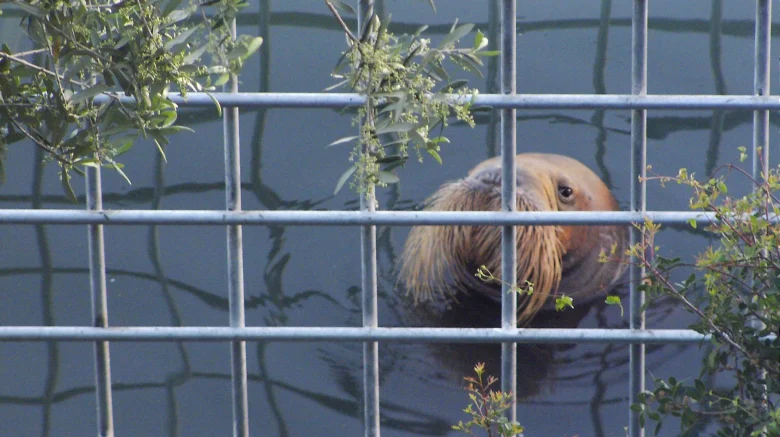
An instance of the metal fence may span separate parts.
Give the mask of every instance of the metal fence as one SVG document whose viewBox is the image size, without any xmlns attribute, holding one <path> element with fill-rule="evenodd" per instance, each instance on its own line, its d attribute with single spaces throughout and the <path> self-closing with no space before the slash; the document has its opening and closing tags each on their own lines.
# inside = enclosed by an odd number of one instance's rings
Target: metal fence
<svg viewBox="0 0 780 437">
<path fill-rule="evenodd" d="M 366 436 L 380 435 L 379 415 L 378 342 L 502 342 L 502 390 L 513 391 L 516 383 L 516 343 L 630 343 L 630 404 L 645 387 L 645 344 L 698 342 L 707 338 L 691 330 L 646 330 L 644 315 L 640 310 L 645 298 L 635 285 L 645 272 L 632 266 L 630 273 L 630 329 L 516 329 L 516 299 L 514 293 L 502 293 L 502 328 L 378 328 L 377 299 L 376 225 L 424 225 L 489 224 L 502 226 L 503 278 L 515 282 L 514 225 L 556 225 L 617 224 L 628 225 L 648 218 L 658 223 L 677 224 L 693 220 L 706 224 L 712 217 L 702 213 L 647 211 L 645 182 L 639 182 L 646 169 L 646 111 L 652 109 L 737 109 L 753 111 L 753 175 L 768 171 L 769 111 L 780 109 L 780 99 L 769 97 L 770 0 L 756 0 L 754 95 L 647 95 L 648 0 L 633 0 L 631 95 L 516 95 L 516 63 L 515 0 L 489 0 L 501 3 L 501 93 L 478 95 L 475 103 L 500 109 L 504 199 L 514 199 L 515 195 L 516 109 L 631 109 L 631 211 L 578 213 L 512 212 L 514 201 L 503 201 L 503 212 L 469 212 L 457 213 L 373 211 L 373 199 L 361 199 L 361 211 L 242 211 L 240 189 L 238 115 L 240 108 L 267 107 L 331 107 L 360 106 L 365 98 L 351 94 L 261 93 L 238 93 L 237 79 L 231 81 L 230 92 L 213 95 L 224 107 L 224 140 L 226 209 L 218 211 L 180 211 L 102 210 L 100 171 L 87 167 L 87 211 L 0 209 L 0 224 L 84 224 L 88 226 L 90 282 L 92 292 L 94 327 L 0 326 L 0 341 L 95 341 L 95 367 L 99 436 L 114 435 L 109 354 L 109 341 L 231 341 L 234 436 L 249 436 L 245 341 L 363 341 L 364 427 Z M 133 224 L 180 225 L 211 225 L 227 227 L 230 317 L 228 327 L 108 327 L 103 226 Z M 349 225 L 361 227 L 363 328 L 331 327 L 244 327 L 242 225 L 295 225 L 317 226 Z M 171 98 L 180 105 L 201 106 L 214 104 L 209 96 L 192 93 L 185 102 L 175 95 Z M 629 412 L 629 437 L 644 436 L 637 413 Z M 359 16 L 364 18 L 374 5 L 372 0 L 359 0 Z M 638 241 L 638 230 L 632 230 L 631 243 Z M 517 417 L 513 407 L 510 416 Z"/>
</svg>

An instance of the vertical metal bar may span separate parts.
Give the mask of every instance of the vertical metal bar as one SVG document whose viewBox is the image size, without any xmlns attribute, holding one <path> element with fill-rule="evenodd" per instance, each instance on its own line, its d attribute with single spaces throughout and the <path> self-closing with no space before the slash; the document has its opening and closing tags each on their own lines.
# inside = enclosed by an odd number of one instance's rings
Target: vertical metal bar
<svg viewBox="0 0 780 437">
<path fill-rule="evenodd" d="M 516 274 L 517 257 L 516 252 L 516 226 L 502 226 L 502 233 L 502 312 L 502 329 L 517 329 L 517 294 L 511 290 L 517 283 Z M 516 109 L 501 109 L 502 192 L 502 211 L 516 211 Z M 501 94 L 516 94 L 516 0 L 502 0 L 501 19 Z M 516 393 L 517 384 L 516 363 L 517 347 L 516 343 L 502 343 L 502 366 L 501 391 Z M 505 413 L 510 421 L 516 421 L 516 403 Z"/>
<path fill-rule="evenodd" d="M 488 23 L 488 39 L 489 41 L 488 50 L 500 50 L 501 39 L 500 37 L 501 33 L 500 29 L 501 25 L 501 6 L 497 0 L 489 0 Z M 487 128 L 486 143 L 486 157 L 494 157 L 499 154 L 500 132 L 500 123 L 501 115 L 500 111 L 492 110 Z M 500 88 L 499 63 L 500 59 L 496 57 L 488 57 L 487 62 L 486 87 L 487 93 L 499 93 Z"/>
<path fill-rule="evenodd" d="M 377 269 L 376 226 L 362 226 L 361 231 L 362 315 L 363 327 L 378 327 L 377 291 L 378 293 Z M 380 433 L 379 392 L 379 373 L 378 342 L 363 342 L 363 352 L 364 436 L 369 437 L 379 437 Z M 373 0 L 359 0 L 358 7 L 358 32 L 360 32 L 371 18 L 374 4 Z M 360 196 L 360 205 L 361 211 L 376 211 L 376 205 L 375 192 L 372 187 Z"/>
<path fill-rule="evenodd" d="M 223 122 L 226 207 L 227 211 L 241 211 L 240 145 L 239 128 L 239 108 L 231 107 L 224 110 Z M 231 225 L 226 228 L 227 240 L 229 315 L 230 327 L 245 327 L 245 321 L 243 268 L 242 227 L 238 225 Z M 234 426 L 233 435 L 239 437 L 249 436 L 248 425 L 248 408 L 246 346 L 244 341 L 231 342 L 231 372 Z M 230 83 L 230 92 L 238 92 L 238 78 L 233 74 Z M 236 35 L 235 19 L 231 24 L 231 32 L 234 39 Z"/>
<path fill-rule="evenodd" d="M 104 237 L 102 225 L 88 225 L 89 264 L 93 325 L 97 327 L 108 327 L 107 297 L 105 267 Z M 102 437 L 113 437 L 114 433 L 112 405 L 112 399 L 109 342 L 95 342 L 95 367 L 96 389 L 98 424 L 98 435 Z M 86 167 L 86 205 L 88 210 L 102 210 L 102 201 L 101 173 L 99 168 Z"/>
<path fill-rule="evenodd" d="M 646 211 L 646 184 L 643 179 L 646 175 L 646 110 L 632 110 L 631 133 L 632 155 L 631 178 L 631 211 Z M 648 0 L 634 0 L 632 23 L 632 95 L 647 95 L 647 45 L 648 23 Z M 645 388 L 645 344 L 631 344 L 630 351 L 629 403 L 633 404 L 637 402 L 638 396 Z M 644 268 L 640 268 L 632 264 L 630 268 L 630 329 L 645 329 L 645 317 L 641 309 L 645 300 L 644 293 L 638 290 L 638 284 L 645 273 Z M 644 429 L 639 423 L 639 413 L 630 410 L 629 425 L 629 437 L 644 437 Z M 637 228 L 631 228 L 631 245 L 638 243 L 643 236 Z"/>
<path fill-rule="evenodd" d="M 755 51 L 754 94 L 758 96 L 770 96 L 770 47 L 771 25 L 771 0 L 757 0 L 756 4 Z M 753 175 L 756 179 L 760 178 L 762 173 L 767 174 L 769 167 L 769 110 L 764 110 L 754 111 L 753 148 Z M 761 148 L 761 154 L 758 153 L 758 148 Z"/>
<path fill-rule="evenodd" d="M 765 96 L 770 95 L 770 61 L 771 27 L 771 0 L 757 0 L 756 5 L 754 79 L 754 95 Z M 753 153 L 752 172 L 754 179 L 761 180 L 767 176 L 769 171 L 769 110 L 754 111 L 753 140 Z M 760 320 L 756 319 L 751 321 L 757 329 L 765 328 Z M 766 370 L 759 370 L 759 379 L 766 380 L 767 376 Z M 766 407 L 767 390 L 765 383 L 763 387 L 764 407 Z M 765 436 L 767 431 L 765 426 L 761 431 L 761 436 Z"/>
<path fill-rule="evenodd" d="M 723 0 L 712 0 L 709 37 L 709 44 L 710 64 L 715 85 L 715 94 L 722 95 L 728 94 L 725 78 L 722 67 L 722 54 Z M 709 145 L 706 153 L 705 174 L 710 176 L 716 168 L 719 156 L 722 137 L 724 116 L 726 111 L 719 109 L 713 111 L 710 127 Z"/>
</svg>

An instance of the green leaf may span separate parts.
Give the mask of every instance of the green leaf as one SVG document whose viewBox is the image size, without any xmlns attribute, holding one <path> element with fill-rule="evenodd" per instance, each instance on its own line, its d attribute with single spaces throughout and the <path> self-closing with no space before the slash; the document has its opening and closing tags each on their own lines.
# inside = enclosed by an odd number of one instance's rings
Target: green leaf
<svg viewBox="0 0 780 437">
<path fill-rule="evenodd" d="M 237 43 L 237 45 L 234 50 L 226 54 L 226 59 L 230 60 L 239 59 L 245 59 L 247 58 L 259 49 L 263 41 L 263 37 L 254 37 L 254 38 L 243 35 L 245 38 L 240 39 Z"/>
<path fill-rule="evenodd" d="M 154 135 L 155 137 L 154 141 L 161 155 L 164 162 L 167 163 L 167 158 L 164 152 L 163 145 L 163 144 L 167 146 L 168 142 L 164 137 L 160 138 Z M 129 183 L 129 178 L 128 181 Z"/>
<path fill-rule="evenodd" d="M 487 46 L 489 41 L 488 40 L 481 31 L 478 30 L 475 36 L 474 44 L 473 46 L 474 50 L 479 50 Z"/>
<path fill-rule="evenodd" d="M 75 194 L 71 186 L 70 181 L 70 177 L 69 172 L 66 168 L 62 168 L 61 175 L 61 184 L 66 196 L 71 202 L 76 203 L 77 199 Z"/>
<path fill-rule="evenodd" d="M 437 145 L 440 143 L 450 143 L 449 139 L 443 136 L 439 136 L 428 141 L 429 144 Z"/>
<path fill-rule="evenodd" d="M 351 14 L 352 15 L 357 15 L 355 10 L 353 7 L 346 3 L 340 0 L 326 0 L 330 3 L 338 10 L 342 12 Z"/>
<path fill-rule="evenodd" d="M 182 1 L 183 0 L 170 0 L 163 9 L 162 12 L 162 16 L 167 16 L 171 13 L 178 8 Z"/>
<path fill-rule="evenodd" d="M 131 149 L 134 143 L 134 138 L 130 137 L 132 138 L 127 138 L 122 142 L 120 146 L 115 149 L 114 150 L 114 154 L 115 156 L 119 156 L 125 153 Z"/>
<path fill-rule="evenodd" d="M 394 163 L 397 161 L 401 160 L 405 160 L 407 158 L 400 156 L 402 155 L 389 155 L 377 159 L 375 163 L 381 164 L 385 164 Z"/>
<path fill-rule="evenodd" d="M 444 93 L 449 93 L 453 91 L 461 88 L 467 85 L 468 84 L 468 80 L 460 79 L 462 80 L 456 80 L 448 83 L 442 88 L 441 92 Z"/>
<path fill-rule="evenodd" d="M 230 78 L 230 74 L 229 73 L 225 73 L 221 75 L 217 78 L 217 79 L 213 84 L 213 86 L 218 87 L 223 85 L 228 82 Z"/>
<path fill-rule="evenodd" d="M 209 74 L 221 74 L 230 73 L 229 69 L 222 65 L 215 65 L 207 68 L 206 71 Z"/>
<path fill-rule="evenodd" d="M 186 126 L 176 125 L 169 126 L 157 129 L 158 132 L 163 135 L 169 135 L 184 131 L 194 133 L 195 131 L 191 128 Z"/>
<path fill-rule="evenodd" d="M 261 37 L 255 37 L 250 39 L 247 45 L 247 49 L 248 53 L 246 56 L 247 57 L 251 55 L 257 51 L 261 46 L 263 42 L 263 38 Z"/>
<path fill-rule="evenodd" d="M 458 53 L 453 53 L 450 59 L 453 63 L 470 72 L 481 77 L 482 77 L 482 73 L 479 68 L 478 64 L 474 63 L 470 58 L 465 55 L 462 55 Z"/>
<path fill-rule="evenodd" d="M 124 173 L 122 169 L 124 166 L 123 164 L 114 162 L 113 161 L 102 165 L 107 168 L 116 170 L 126 181 L 131 186 L 131 182 L 128 176 Z"/>
<path fill-rule="evenodd" d="M 123 47 L 132 40 L 127 36 L 123 36 L 114 46 L 114 49 L 117 50 Z"/>
<path fill-rule="evenodd" d="M 417 126 L 413 123 L 394 123 L 396 124 L 391 124 L 376 131 L 376 135 L 391 133 L 397 133 L 399 132 L 406 133 L 410 131 Z"/>
<path fill-rule="evenodd" d="M 169 24 L 175 23 L 186 19 L 190 17 L 190 12 L 186 10 L 174 10 L 166 17 Z"/>
<path fill-rule="evenodd" d="M 436 62 L 431 65 L 431 68 L 429 74 L 437 80 L 449 80 L 449 74 L 443 69 L 441 63 Z"/>
<path fill-rule="evenodd" d="M 439 154 L 436 150 L 432 149 L 428 148 L 430 149 L 426 149 L 427 153 L 433 157 L 439 164 L 442 164 L 442 160 Z"/>
<path fill-rule="evenodd" d="M 500 55 L 501 52 L 498 50 L 495 50 L 491 51 L 483 51 L 475 52 L 474 55 L 479 56 L 488 57 L 492 57 Z"/>
<path fill-rule="evenodd" d="M 192 34 L 198 30 L 200 26 L 196 25 L 184 31 L 171 40 L 167 41 L 164 45 L 165 50 L 169 51 L 173 51 L 173 48 L 185 42 Z"/>
<path fill-rule="evenodd" d="M 625 316 L 624 315 L 624 309 L 622 305 L 621 300 L 619 296 L 612 295 L 608 295 L 605 300 L 606 304 L 611 305 L 615 305 L 619 306 L 621 313 L 621 317 Z"/>
<path fill-rule="evenodd" d="M 428 25 L 424 25 L 420 27 L 413 33 L 414 38 L 415 37 L 417 37 L 423 33 L 429 27 Z"/>
<path fill-rule="evenodd" d="M 99 84 L 92 87 L 83 90 L 76 93 L 70 98 L 70 102 L 74 104 L 81 103 L 98 95 L 109 90 L 111 88 L 104 84 Z"/>
<path fill-rule="evenodd" d="M 185 56 L 183 62 L 185 64 L 192 64 L 199 59 L 208 48 L 208 44 L 205 44 L 200 47 L 194 50 Z"/>
<path fill-rule="evenodd" d="M 556 311 L 561 311 L 565 309 L 566 307 L 573 308 L 573 300 L 570 296 L 563 295 L 558 297 L 555 300 L 555 307 Z"/>
<path fill-rule="evenodd" d="M 27 1 L 19 1 L 13 3 L 27 13 L 39 18 L 43 18 L 47 15 L 45 10 L 32 5 Z"/>
<path fill-rule="evenodd" d="M 194 65 L 190 63 L 183 65 L 179 67 L 179 71 L 183 73 L 190 74 L 194 74 L 199 72 L 200 68 L 196 65 Z"/>
<path fill-rule="evenodd" d="M 427 146 L 427 142 L 425 138 L 419 133 L 418 133 L 416 129 L 415 129 L 408 131 L 408 134 L 413 141 L 422 147 Z"/>
<path fill-rule="evenodd" d="M 350 136 L 348 137 L 344 137 L 337 140 L 325 146 L 326 147 L 331 147 L 336 145 L 345 143 L 353 141 L 360 138 L 359 136 Z"/>
<path fill-rule="evenodd" d="M 478 66 L 482 66 L 484 65 L 482 61 L 477 57 L 470 53 L 464 53 L 463 56 L 467 59 L 474 63 L 474 64 Z"/>
<path fill-rule="evenodd" d="M 214 95 L 208 92 L 206 92 L 206 94 L 213 102 L 214 103 L 217 110 L 217 114 L 220 118 L 222 115 L 222 109 L 221 105 Z"/>
<path fill-rule="evenodd" d="M 174 110 L 170 110 L 162 113 L 163 116 L 164 114 L 164 119 L 160 125 L 157 127 L 161 128 L 165 128 L 168 127 L 172 125 L 176 122 L 177 118 L 177 112 Z"/>
<path fill-rule="evenodd" d="M 396 157 L 396 159 L 387 163 L 387 165 L 382 170 L 389 171 L 402 166 L 408 161 L 408 156 L 404 156 L 406 157 Z"/>
<path fill-rule="evenodd" d="M 380 44 L 381 44 L 384 37 L 387 31 L 387 28 L 390 22 L 391 16 L 392 15 L 388 15 L 384 21 L 380 22 L 380 26 L 377 32 L 375 43 L 375 49 L 381 48 Z"/>
<path fill-rule="evenodd" d="M 349 79 L 345 79 L 345 80 L 339 82 L 333 85 L 328 87 L 323 90 L 325 92 L 327 92 L 342 86 L 343 85 L 349 82 Z"/>
<path fill-rule="evenodd" d="M 464 24 L 452 30 L 441 42 L 438 47 L 442 48 L 448 45 L 456 42 L 469 33 L 473 28 L 475 24 L 467 23 L 469 24 Z"/>
<path fill-rule="evenodd" d="M 393 173 L 388 171 L 379 170 L 377 174 L 377 179 L 381 182 L 387 184 L 394 184 L 400 182 L 399 177 Z"/>
<path fill-rule="evenodd" d="M 336 187 L 334 191 L 334 195 L 338 193 L 342 187 L 346 182 L 352 175 L 356 170 L 356 167 L 357 166 L 353 165 L 343 173 L 339 179 L 337 183 Z"/>
</svg>

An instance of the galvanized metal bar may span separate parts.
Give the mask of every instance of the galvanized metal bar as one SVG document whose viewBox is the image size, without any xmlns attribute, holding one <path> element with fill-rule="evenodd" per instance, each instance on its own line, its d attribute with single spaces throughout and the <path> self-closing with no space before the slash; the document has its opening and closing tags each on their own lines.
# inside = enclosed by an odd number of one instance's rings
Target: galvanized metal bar
<svg viewBox="0 0 780 437">
<path fill-rule="evenodd" d="M 226 211 L 238 212 L 242 211 L 241 198 L 240 150 L 239 122 L 239 108 L 224 108 L 223 119 Z M 229 322 L 231 328 L 241 328 L 245 326 L 242 234 L 241 224 L 229 224 L 226 228 L 229 308 Z M 231 370 L 233 421 L 233 435 L 237 437 L 249 437 L 248 419 L 248 408 L 246 346 L 243 341 L 233 341 L 231 345 Z M 234 93 L 238 91 L 238 78 L 233 74 L 229 83 L 230 91 Z M 231 24 L 231 34 L 235 40 L 236 26 L 235 20 Z"/>
<path fill-rule="evenodd" d="M 640 342 L 650 344 L 676 344 L 706 341 L 711 337 L 686 329 L 662 329 L 652 330 L 624 329 L 565 329 L 547 328 L 541 329 L 521 328 L 509 331 L 502 328 L 397 328 L 379 327 L 375 328 L 355 327 L 248 327 L 241 328 L 223 327 L 117 327 L 99 328 L 83 326 L 0 326 L 0 341 L 182 341 L 205 342 L 228 341 L 343 342 L 372 341 L 414 343 L 432 342 L 453 343 L 498 343 L 505 342 L 528 343 L 605 343 L 628 344 Z M 774 340 L 775 336 L 767 336 L 766 340 Z"/>
<path fill-rule="evenodd" d="M 767 96 L 771 93 L 770 68 L 771 22 L 771 0 L 756 0 L 756 7 L 754 77 L 754 94 L 758 96 Z M 754 112 L 753 135 L 752 173 L 755 180 L 762 181 L 769 173 L 769 110 L 759 110 Z M 759 329 L 766 328 L 759 319 L 755 318 L 751 322 L 753 326 Z M 764 383 L 762 387 L 762 395 L 764 399 L 763 409 L 766 410 L 767 387 Z M 757 377 L 766 381 L 767 373 L 765 369 L 759 369 Z M 764 426 L 760 431 L 762 437 L 767 435 L 767 430 Z M 765 248 L 764 255 L 768 254 Z"/>
<path fill-rule="evenodd" d="M 370 224 L 361 227 L 362 319 L 364 328 L 376 328 L 378 324 L 378 289 L 376 235 L 376 226 Z M 363 391 L 364 435 L 368 437 L 379 437 L 380 433 L 379 386 L 379 371 L 378 342 L 363 342 Z M 367 25 L 373 14 L 374 0 L 358 0 L 358 35 Z M 375 212 L 377 202 L 374 189 L 371 187 L 360 196 L 360 212 Z M 367 153 L 367 149 L 362 152 Z"/>
<path fill-rule="evenodd" d="M 503 212 L 379 211 L 369 212 L 347 211 L 229 211 L 201 210 L 115 210 L 93 211 L 59 210 L 6 209 L 0 211 L 0 224 L 72 224 L 135 225 L 251 225 L 263 226 L 282 225 L 339 226 L 388 225 L 399 226 L 430 225 L 612 225 L 640 223 L 648 219 L 660 224 L 683 225 L 693 220 L 702 225 L 717 221 L 715 214 L 702 212 L 658 211 L 526 212 L 509 213 Z M 769 223 L 780 223 L 780 216 L 770 216 Z"/>
<path fill-rule="evenodd" d="M 780 110 L 780 97 L 745 95 L 624 95 L 618 94 L 604 95 L 582 94 L 517 94 L 513 95 L 491 94 L 479 94 L 474 101 L 476 105 L 491 106 L 495 109 L 511 108 L 520 109 L 579 109 L 583 110 L 604 109 L 657 109 L 690 110 L 726 109 L 735 110 Z M 331 108 L 358 107 L 365 104 L 365 97 L 356 94 L 336 93 L 329 94 L 311 93 L 214 93 L 210 94 L 224 107 L 238 107 L 242 109 L 249 109 L 266 107 L 289 108 Z M 214 102 L 210 96 L 203 93 L 189 93 L 185 99 L 179 95 L 171 93 L 169 97 L 173 102 L 184 107 L 214 107 Z M 470 101 L 473 97 L 450 95 L 451 101 Z M 120 101 L 132 102 L 132 98 L 125 96 L 117 96 Z M 108 97 L 100 96 L 94 100 L 98 103 L 104 102 Z"/>
<path fill-rule="evenodd" d="M 107 328 L 108 324 L 107 293 L 106 285 L 104 239 L 103 228 L 101 224 L 89 224 L 88 229 L 89 263 L 93 326 L 99 329 Z M 97 406 L 97 415 L 98 435 L 102 437 L 113 437 L 114 433 L 109 343 L 105 341 L 99 341 L 94 344 L 95 358 L 95 383 Z M 93 211 L 102 209 L 102 198 L 101 175 L 100 168 L 86 167 L 86 208 Z"/>
<path fill-rule="evenodd" d="M 756 96 L 766 97 L 770 96 L 770 55 L 771 33 L 771 0 L 757 0 L 756 5 L 754 85 L 754 92 Z M 769 111 L 764 109 L 754 111 L 753 142 L 753 177 L 759 180 L 762 174 L 767 175 L 769 168 Z M 759 154 L 758 148 L 762 149 Z"/>
<path fill-rule="evenodd" d="M 502 329 L 511 332 L 517 329 L 517 295 L 513 290 L 517 282 L 516 226 L 506 225 L 501 228 L 502 243 L 501 247 L 502 261 L 501 267 L 502 289 L 501 299 L 502 307 Z M 512 108 L 501 109 L 502 198 L 501 203 L 503 212 L 511 213 L 516 211 L 516 165 L 515 161 L 516 149 L 516 110 Z M 512 95 L 516 93 L 516 0 L 501 0 L 501 56 L 500 60 L 501 82 L 501 95 Z M 501 344 L 502 375 L 501 380 L 501 390 L 505 393 L 517 393 L 517 373 L 516 369 L 517 353 L 517 343 L 510 342 Z M 510 421 L 516 421 L 516 403 L 512 404 L 505 414 Z"/>
<path fill-rule="evenodd" d="M 488 26 L 487 33 L 489 42 L 487 49 L 492 51 L 496 50 L 500 50 L 501 40 L 501 4 L 496 0 L 490 0 L 488 3 Z M 500 122 L 501 116 L 500 111 L 492 110 L 487 123 L 486 144 L 486 157 L 494 157 L 499 155 L 500 135 Z M 485 89 L 487 93 L 493 93 L 500 92 L 501 81 L 500 76 L 500 58 L 490 57 L 486 62 Z"/>
<path fill-rule="evenodd" d="M 646 109 L 634 109 L 631 116 L 631 197 L 630 202 L 632 211 L 641 212 L 646 210 L 646 184 L 643 178 L 646 176 Z M 642 96 L 647 95 L 647 46 L 648 24 L 648 0 L 634 0 L 632 19 L 632 94 Z M 640 343 L 630 345 L 629 384 L 629 405 L 638 402 L 638 395 L 645 389 L 645 345 Z M 645 273 L 644 269 L 632 263 L 630 267 L 630 328 L 641 330 L 645 328 L 645 317 L 642 309 L 645 299 L 644 293 L 637 288 Z M 644 437 L 644 427 L 640 425 L 638 412 L 629 409 L 629 437 Z M 641 232 L 632 226 L 630 241 L 632 245 L 641 241 Z"/>
</svg>

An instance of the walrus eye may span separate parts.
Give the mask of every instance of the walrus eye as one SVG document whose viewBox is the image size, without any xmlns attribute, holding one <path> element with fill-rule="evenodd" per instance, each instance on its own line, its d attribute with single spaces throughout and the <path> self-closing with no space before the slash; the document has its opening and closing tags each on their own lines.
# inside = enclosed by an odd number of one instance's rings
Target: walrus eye
<svg viewBox="0 0 780 437">
<path fill-rule="evenodd" d="M 572 188 L 564 185 L 560 185 L 558 188 L 558 191 L 561 197 L 564 201 L 570 200 L 573 195 L 573 191 Z"/>
</svg>

